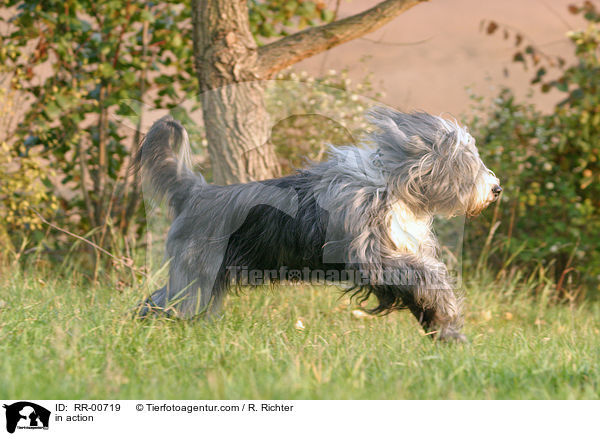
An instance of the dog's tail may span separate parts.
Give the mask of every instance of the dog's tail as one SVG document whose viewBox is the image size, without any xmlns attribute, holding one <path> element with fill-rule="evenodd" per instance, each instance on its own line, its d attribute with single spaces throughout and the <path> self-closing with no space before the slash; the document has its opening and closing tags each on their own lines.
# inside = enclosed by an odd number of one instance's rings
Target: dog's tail
<svg viewBox="0 0 600 436">
<path fill-rule="evenodd" d="M 189 195 L 189 191 L 196 185 L 206 183 L 201 175 L 192 173 L 191 154 L 188 134 L 184 127 L 177 121 L 168 115 L 155 122 L 146 135 L 132 163 L 132 170 L 141 173 L 142 182 L 144 186 L 150 188 L 153 195 L 159 199 L 166 198 L 172 213 L 176 216 L 180 214 Z"/>
</svg>

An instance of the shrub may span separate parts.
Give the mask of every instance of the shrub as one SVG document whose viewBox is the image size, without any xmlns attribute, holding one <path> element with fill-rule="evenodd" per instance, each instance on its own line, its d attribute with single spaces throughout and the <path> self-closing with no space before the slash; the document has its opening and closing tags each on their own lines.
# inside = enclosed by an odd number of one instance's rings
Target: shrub
<svg viewBox="0 0 600 436">
<path fill-rule="evenodd" d="M 526 56 L 514 56 L 517 61 L 539 66 L 531 83 L 540 84 L 544 92 L 555 89 L 564 94 L 564 98 L 555 106 L 550 114 L 543 114 L 534 105 L 517 102 L 510 90 L 504 89 L 488 108 L 479 101 L 476 114 L 470 121 L 485 161 L 497 172 L 505 187 L 497 217 L 501 222 L 496 232 L 497 251 L 490 259 L 500 268 L 512 257 L 522 265 L 552 271 L 559 297 L 573 297 L 573 291 L 597 287 L 600 280 L 600 162 L 600 15 L 589 2 L 580 7 L 570 7 L 572 13 L 583 13 L 589 25 L 585 30 L 567 33 L 576 54 L 576 61 L 572 66 L 558 62 L 559 75 L 557 79 L 545 81 L 546 67 L 538 65 L 542 56 L 532 47 L 525 50 Z M 488 230 L 479 222 L 474 222 L 469 239 L 470 248 L 480 246 Z"/>
<path fill-rule="evenodd" d="M 41 228 L 42 222 L 34 210 L 38 211 L 41 215 L 51 216 L 58 207 L 55 197 L 47 189 L 48 177 L 52 172 L 45 161 L 39 148 L 28 150 L 23 147 L 17 148 L 7 143 L 13 132 L 16 112 L 22 103 L 19 93 L 7 87 L 0 87 L 0 247 L 0 259 L 9 251 L 15 252 L 15 246 L 20 247 L 23 242 L 35 236 L 41 236 L 38 232 Z M 9 76 L 3 74 L 0 84 L 10 80 Z"/>
<path fill-rule="evenodd" d="M 34 232 L 41 229 L 42 222 L 34 210 L 45 216 L 52 216 L 58 207 L 56 200 L 49 192 L 44 182 L 48 180 L 48 168 L 39 157 L 39 150 L 32 150 L 26 154 L 10 146 L 5 142 L 0 142 L 0 258 L 9 250 L 14 251 L 14 244 L 18 245 L 32 236 Z"/>
</svg>

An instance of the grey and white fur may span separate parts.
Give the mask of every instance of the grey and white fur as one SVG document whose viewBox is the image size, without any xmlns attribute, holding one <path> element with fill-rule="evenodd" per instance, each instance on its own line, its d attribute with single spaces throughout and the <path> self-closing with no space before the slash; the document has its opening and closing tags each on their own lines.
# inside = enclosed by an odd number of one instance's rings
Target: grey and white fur
<svg viewBox="0 0 600 436">
<path fill-rule="evenodd" d="M 404 113 L 378 106 L 367 115 L 374 128 L 372 133 L 367 133 L 359 146 L 331 147 L 328 161 L 313 164 L 288 176 L 269 180 L 224 186 L 208 184 L 201 175 L 191 171 L 189 139 L 183 126 L 169 116 L 161 118 L 149 130 L 135 158 L 135 168 L 141 172 L 143 183 L 151 188 L 156 196 L 166 198 L 173 219 L 166 245 L 166 255 L 169 260 L 169 282 L 141 304 L 138 313 L 141 318 L 158 313 L 185 318 L 217 312 L 228 288 L 240 283 L 240 270 L 278 271 L 303 269 L 352 272 L 355 280 L 347 290 L 363 301 L 373 294 L 379 303 L 371 312 L 384 313 L 407 307 L 427 332 L 441 340 L 464 340 L 461 330 L 463 323 L 461 300 L 454 291 L 447 269 L 439 259 L 439 245 L 431 228 L 433 216 L 476 215 L 498 198 L 502 189 L 497 178 L 480 159 L 473 137 L 456 122 L 422 112 Z M 401 280 L 382 279 L 388 271 L 400 273 Z"/>
</svg>

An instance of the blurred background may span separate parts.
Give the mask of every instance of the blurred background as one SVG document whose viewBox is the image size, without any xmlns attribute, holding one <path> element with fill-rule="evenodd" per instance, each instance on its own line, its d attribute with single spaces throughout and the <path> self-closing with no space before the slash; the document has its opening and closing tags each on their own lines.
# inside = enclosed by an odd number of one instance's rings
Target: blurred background
<svg viewBox="0 0 600 436">
<path fill-rule="evenodd" d="M 372 72 L 374 83 L 386 93 L 383 101 L 400 109 L 419 109 L 435 113 L 448 113 L 458 116 L 468 111 L 472 102 L 466 89 L 480 96 L 494 97 L 500 87 L 508 86 L 520 97 L 528 96 L 533 89 L 530 85 L 531 73 L 513 62 L 515 51 L 515 34 L 521 34 L 524 39 L 523 45 L 531 44 L 550 56 L 559 56 L 570 61 L 575 60 L 570 40 L 565 37 L 568 31 L 585 27 L 585 18 L 569 13 L 568 6 L 576 2 L 569 0 L 506 0 L 501 2 L 474 0 L 441 0 L 427 2 L 409 10 L 382 29 L 301 62 L 297 67 L 315 75 L 324 75 L 329 70 L 347 69 L 351 79 L 359 79 L 367 72 Z M 373 0 L 340 1 L 338 14 L 340 18 L 359 12 L 373 5 Z M 534 93 L 533 101 L 541 108 L 548 110 L 562 97 L 558 92 Z M 485 37 L 491 20 L 502 27 L 490 37 Z M 504 38 L 504 30 L 514 37 Z"/>
<path fill-rule="evenodd" d="M 303 61 L 266 83 L 265 103 L 271 118 L 271 138 L 283 174 L 303 164 L 305 156 L 317 160 L 325 158 L 326 144 L 356 143 L 365 127 L 364 111 L 379 101 L 402 110 L 422 110 L 456 117 L 470 127 L 486 164 L 501 178 L 505 190 L 500 201 L 478 219 L 466 223 L 463 266 L 471 279 L 508 283 L 534 294 L 551 288 L 551 301 L 571 303 L 598 296 L 600 276 L 600 150 L 600 19 L 598 2 L 551 0 L 517 1 L 437 0 L 417 5 L 377 31 Z M 123 287 L 139 282 L 146 276 L 145 253 L 150 245 L 163 242 L 159 231 L 153 243 L 148 237 L 145 204 L 137 179 L 127 171 L 131 155 L 150 124 L 168 110 L 191 131 L 198 168 L 211 181 L 212 171 L 198 97 L 199 90 L 194 71 L 189 3 L 166 1 L 160 3 L 63 1 L 9 1 L 5 2 L 0 14 L 0 259 L 4 265 L 46 268 L 54 273 L 77 274 L 93 282 L 106 279 Z M 320 25 L 373 7 L 375 1 L 252 0 L 248 2 L 252 35 L 259 46 L 306 27 Z"/>
</svg>

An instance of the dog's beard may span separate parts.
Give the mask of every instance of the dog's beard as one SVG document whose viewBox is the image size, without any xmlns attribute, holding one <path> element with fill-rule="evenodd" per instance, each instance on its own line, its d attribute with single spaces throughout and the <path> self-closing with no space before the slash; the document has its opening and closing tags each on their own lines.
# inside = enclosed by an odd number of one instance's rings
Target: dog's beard
<svg viewBox="0 0 600 436">
<path fill-rule="evenodd" d="M 498 196 L 493 193 L 493 188 L 499 185 L 499 179 L 494 174 L 494 173 L 486 168 L 475 184 L 468 206 L 465 211 L 465 214 L 471 218 L 480 214 L 491 204 L 498 199 Z"/>
</svg>

